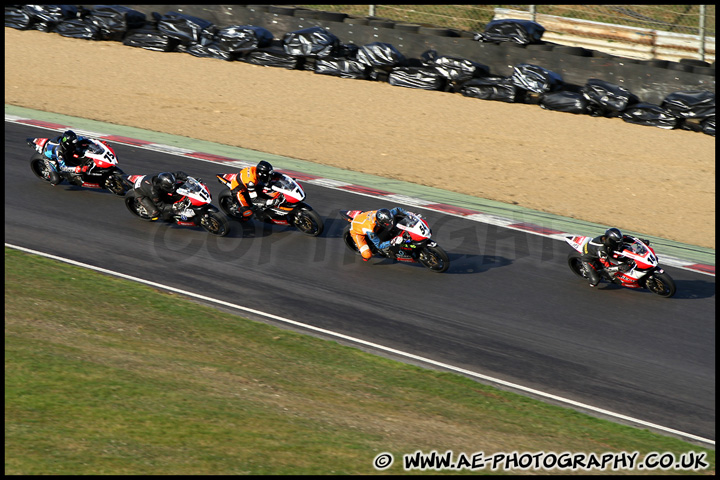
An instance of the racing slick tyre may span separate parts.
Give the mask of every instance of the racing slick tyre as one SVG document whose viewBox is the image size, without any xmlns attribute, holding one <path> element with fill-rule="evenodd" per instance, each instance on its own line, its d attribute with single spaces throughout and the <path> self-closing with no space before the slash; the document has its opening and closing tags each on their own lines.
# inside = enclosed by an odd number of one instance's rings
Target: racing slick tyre
<svg viewBox="0 0 720 480">
<path fill-rule="evenodd" d="M 676 292 L 676 285 L 670 276 L 666 273 L 662 273 L 654 272 L 644 281 L 644 286 L 653 293 L 666 298 L 672 297 Z"/>
<path fill-rule="evenodd" d="M 346 247 L 356 254 L 361 256 L 360 252 L 350 234 L 350 226 L 346 226 L 343 231 L 343 239 Z"/>
<path fill-rule="evenodd" d="M 240 207 L 237 202 L 234 198 L 232 192 L 226 189 L 219 194 L 218 199 L 218 203 L 222 211 L 227 215 L 232 218 L 242 222 L 249 220 L 251 216 L 244 217 L 240 212 Z"/>
<path fill-rule="evenodd" d="M 300 208 L 295 214 L 292 221 L 294 226 L 302 232 L 310 236 L 317 236 L 321 234 L 324 228 L 324 225 L 321 217 L 313 210 L 306 208 Z"/>
<path fill-rule="evenodd" d="M 143 205 L 138 200 L 134 191 L 130 191 L 125 197 L 124 201 L 127 208 L 132 214 L 146 221 L 152 221 L 152 218 L 148 215 L 147 211 Z"/>
<path fill-rule="evenodd" d="M 441 247 L 436 245 L 437 246 L 427 246 L 418 254 L 418 260 L 420 263 L 434 272 L 439 273 L 445 272 L 449 267 L 450 262 L 447 254 Z"/>
<path fill-rule="evenodd" d="M 201 217 L 200 222 L 200 226 L 212 235 L 221 236 L 226 236 L 230 230 L 229 222 L 225 217 L 220 214 L 212 212 L 208 212 Z"/>
<path fill-rule="evenodd" d="M 580 254 L 576 252 L 572 252 L 568 254 L 567 261 L 570 268 L 576 275 L 581 277 L 587 279 L 587 275 L 583 266 Z"/>
<path fill-rule="evenodd" d="M 114 194 L 119 196 L 123 196 L 127 193 L 127 188 L 124 181 L 119 173 L 113 173 L 107 177 L 105 181 L 103 186 L 109 191 Z"/>
<path fill-rule="evenodd" d="M 355 242 L 350 234 L 351 226 L 346 226 L 343 231 L 343 239 L 345 244 L 347 248 L 357 255 L 362 256 Z M 379 253 L 375 248 L 373 242 L 367 242 L 367 244 L 370 249 L 372 257 L 378 255 Z"/>
<path fill-rule="evenodd" d="M 59 174 L 50 168 L 46 163 L 44 158 L 41 154 L 37 153 L 31 157 L 30 164 L 31 169 L 36 176 L 41 179 L 48 182 L 53 186 L 59 184 L 62 180 Z"/>
</svg>

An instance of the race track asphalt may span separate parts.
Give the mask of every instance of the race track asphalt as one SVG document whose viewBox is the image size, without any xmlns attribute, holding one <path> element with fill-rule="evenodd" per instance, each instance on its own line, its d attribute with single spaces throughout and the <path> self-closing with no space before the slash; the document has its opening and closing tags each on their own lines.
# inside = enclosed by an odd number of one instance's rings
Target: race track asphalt
<svg viewBox="0 0 720 480">
<path fill-rule="evenodd" d="M 715 277 L 677 268 L 665 268 L 675 280 L 679 291 L 671 300 L 610 285 L 594 290 L 568 270 L 566 257 L 571 249 L 562 241 L 405 205 L 427 217 L 436 241 L 450 254 L 451 266 L 445 274 L 435 274 L 421 267 L 376 259 L 366 264 L 347 250 L 340 236 L 345 223 L 337 212 L 346 209 L 372 209 L 395 206 L 372 197 L 306 183 L 307 202 L 325 219 L 325 232 L 315 239 L 289 228 L 231 222 L 233 230 L 228 237 L 216 238 L 199 229 L 139 221 L 127 211 L 121 198 L 107 192 L 60 185 L 53 188 L 35 177 L 29 169 L 30 148 L 24 138 L 54 135 L 50 130 L 5 122 L 5 243 L 52 254 L 241 305 L 420 356 L 707 439 L 715 440 Z M 222 187 L 215 179 L 215 173 L 234 171 L 232 167 L 117 143 L 113 144 L 124 172 L 140 174 L 179 169 L 206 180 L 215 199 Z"/>
</svg>

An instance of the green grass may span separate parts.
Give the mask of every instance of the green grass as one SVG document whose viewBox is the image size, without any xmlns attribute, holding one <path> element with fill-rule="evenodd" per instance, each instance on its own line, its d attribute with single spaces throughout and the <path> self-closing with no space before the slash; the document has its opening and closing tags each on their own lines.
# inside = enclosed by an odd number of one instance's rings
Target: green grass
<svg viewBox="0 0 720 480">
<path fill-rule="evenodd" d="M 708 470 L 670 473 L 715 473 L 715 452 L 652 432 L 623 426 L 482 385 L 460 375 L 428 370 L 383 358 L 332 342 L 250 321 L 154 288 L 5 248 L 5 475 L 132 474 L 402 474 L 402 455 L 417 452 L 509 452 L 657 452 L 707 452 Z M 395 455 L 394 466 L 380 473 L 372 467 L 373 458 L 383 451 Z M 495 473 L 489 469 L 470 473 Z M 659 473 L 622 471 L 614 473 Z"/>
</svg>

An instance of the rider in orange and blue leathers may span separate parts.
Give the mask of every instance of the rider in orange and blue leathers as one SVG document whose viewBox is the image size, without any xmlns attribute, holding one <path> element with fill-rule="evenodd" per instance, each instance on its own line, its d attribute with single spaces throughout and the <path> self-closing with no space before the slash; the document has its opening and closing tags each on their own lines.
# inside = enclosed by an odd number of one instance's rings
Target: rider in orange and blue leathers
<svg viewBox="0 0 720 480">
<path fill-rule="evenodd" d="M 257 204 L 262 202 L 268 206 L 275 204 L 280 200 L 280 196 L 278 192 L 270 190 L 271 185 L 280 176 L 274 172 L 274 170 L 269 162 L 261 161 L 255 166 L 247 167 L 240 170 L 229 186 L 230 190 L 235 196 L 240 206 L 239 211 L 243 217 L 248 218 L 253 215 L 253 205 Z"/>
<path fill-rule="evenodd" d="M 395 226 L 396 221 L 395 216 L 399 214 L 405 214 L 408 212 L 400 207 L 396 207 L 390 210 L 384 209 L 364 212 L 356 216 L 351 223 L 350 234 L 357 246 L 362 256 L 364 261 L 368 261 L 372 255 L 370 248 L 367 244 L 367 239 L 370 239 L 378 250 L 384 250 L 390 247 L 392 244 L 390 240 L 384 242 L 379 238 L 378 234 L 383 233 L 389 233 Z"/>
</svg>

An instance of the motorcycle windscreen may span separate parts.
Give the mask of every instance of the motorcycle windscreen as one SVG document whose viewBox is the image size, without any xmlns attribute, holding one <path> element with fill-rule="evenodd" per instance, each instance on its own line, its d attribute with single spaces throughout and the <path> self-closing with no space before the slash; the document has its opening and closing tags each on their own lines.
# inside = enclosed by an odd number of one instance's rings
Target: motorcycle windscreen
<svg viewBox="0 0 720 480">
<path fill-rule="evenodd" d="M 431 237 L 431 230 L 423 220 L 413 215 L 408 215 L 399 221 L 397 225 L 399 229 L 406 231 L 414 241 L 421 241 Z"/>
<path fill-rule="evenodd" d="M 291 178 L 285 175 L 284 175 L 272 185 L 272 190 L 280 192 L 288 203 L 294 203 L 301 202 L 305 197 L 304 192 L 297 182 L 296 182 Z"/>
</svg>

